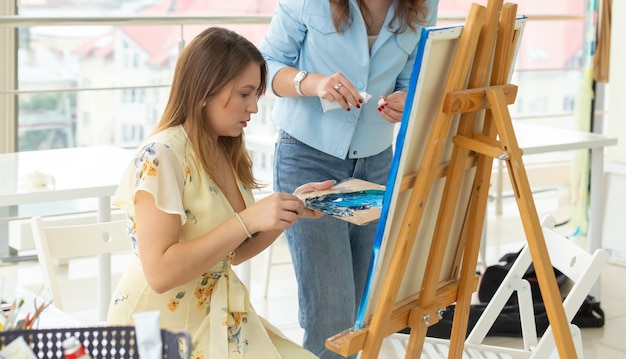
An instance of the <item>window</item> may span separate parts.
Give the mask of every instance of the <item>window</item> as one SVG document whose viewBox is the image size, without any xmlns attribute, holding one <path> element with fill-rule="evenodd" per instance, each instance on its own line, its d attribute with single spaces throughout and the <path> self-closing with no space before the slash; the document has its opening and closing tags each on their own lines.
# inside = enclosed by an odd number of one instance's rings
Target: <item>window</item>
<svg viewBox="0 0 626 359">
<path fill-rule="evenodd" d="M 206 27 L 216 25 L 232 28 L 259 45 L 266 30 L 277 0 L 215 1 L 123 0 L 1 0 L 0 8 L 0 51 L 3 55 L 0 67 L 0 152 L 26 151 L 51 148 L 111 145 L 133 148 L 157 125 L 169 95 L 169 86 L 178 54 L 185 43 Z M 543 125 L 573 129 L 578 125 L 574 113 L 581 100 L 578 96 L 588 62 L 587 48 L 593 17 L 587 16 L 590 0 L 556 0 L 552 1 L 518 0 L 518 14 L 529 16 L 511 81 L 519 87 L 516 103 L 509 107 L 514 119 L 539 122 Z M 272 183 L 272 153 L 276 130 L 271 120 L 272 96 L 267 94 L 259 103 L 259 111 L 247 128 L 249 149 L 254 148 L 255 173 L 263 183 Z M 438 25 L 463 23 L 473 0 L 440 0 Z M 534 156 L 533 161 L 545 161 Z"/>
<path fill-rule="evenodd" d="M 235 14 L 258 17 L 258 24 L 237 24 L 241 19 L 230 20 L 220 26 L 230 27 L 259 44 L 266 29 L 276 1 L 253 1 L 224 3 L 217 8 L 204 2 L 177 2 L 175 8 L 164 6 L 171 2 L 160 0 L 135 1 L 101 0 L 96 1 L 70 0 L 60 2 L 45 0 L 21 0 L 17 8 L 17 1 L 11 0 L 16 7 L 6 14 L 19 13 L 17 18 L 33 16 L 68 17 L 66 22 L 48 24 L 45 19 L 23 27 L 19 22 L 1 29 L 17 30 L 19 40 L 14 48 L 2 43 L 0 47 L 9 46 L 7 54 L 17 50 L 17 77 L 15 86 L 0 79 L 0 95 L 8 102 L 17 101 L 15 117 L 2 115 L 0 123 L 12 122 L 18 133 L 16 150 L 53 148 L 51 146 L 86 146 L 103 144 L 103 139 L 108 139 L 113 146 L 136 146 L 141 134 L 149 133 L 157 122 L 168 97 L 169 86 L 180 47 L 205 28 L 214 24 L 217 17 Z M 33 135 L 33 130 L 56 132 L 56 125 L 66 127 L 64 140 L 39 141 L 40 136 Z M 10 143 L 10 134 L 3 132 L 3 142 Z M 49 118 L 56 118 L 55 126 L 45 125 Z M 124 16 L 125 20 L 111 20 L 117 16 Z M 193 15 L 193 21 L 186 19 L 187 15 Z M 46 138 L 59 138 L 51 133 Z M 136 17 L 144 19 L 140 23 Z"/>
<path fill-rule="evenodd" d="M 26 133 L 34 126 L 54 115 L 59 125 L 72 129 L 64 132 L 69 139 L 48 142 L 50 146 L 61 143 L 69 146 L 99 144 L 91 138 L 77 138 L 95 131 L 107 131 L 104 138 L 111 138 L 114 145 L 133 145 L 128 136 L 115 136 L 114 133 L 127 133 L 123 128 L 142 126 L 142 133 L 148 133 L 155 124 L 167 99 L 169 84 L 180 46 L 212 23 L 199 21 L 188 22 L 184 16 L 246 14 L 250 15 L 267 14 L 257 24 L 247 25 L 233 23 L 222 25 L 235 29 L 258 44 L 261 40 L 276 2 L 272 1 L 225 2 L 219 9 L 201 2 L 177 2 L 175 8 L 164 6 L 170 3 L 162 0 L 136 1 L 103 0 L 95 1 L 68 0 L 60 3 L 46 0 L 22 0 L 18 9 L 19 16 L 68 16 L 68 23 L 51 25 L 42 20 L 42 26 L 15 26 L 18 32 L 17 57 L 17 85 L 20 95 L 1 94 L 14 97 L 18 102 L 16 127 L 18 133 Z M 515 81 L 520 87 L 517 103 L 512 110 L 514 116 L 521 118 L 541 116 L 571 116 L 573 108 L 564 104 L 571 103 L 580 82 L 585 55 L 588 21 L 586 16 L 587 0 L 542 2 L 522 0 L 518 2 L 518 13 L 529 16 L 516 66 Z M 440 0 L 439 24 L 462 22 L 472 2 L 458 0 Z M 17 150 L 48 146 L 44 144 L 34 145 L 35 135 L 19 135 Z M 259 117 L 258 130 L 271 125 L 270 108 Z M 96 20 L 120 15 L 130 19 L 123 24 Z M 93 21 L 73 21 L 72 12 L 80 8 L 80 16 L 91 17 Z M 152 21 L 133 22 L 133 17 L 153 17 Z M 112 126 L 104 126 L 99 122 L 112 122 Z M 271 106 L 271 98 L 261 100 Z M 0 121 L 16 121 L 4 116 Z M 44 127 L 51 131 L 57 131 L 56 127 Z M 23 91 L 38 91 L 35 95 Z"/>
</svg>

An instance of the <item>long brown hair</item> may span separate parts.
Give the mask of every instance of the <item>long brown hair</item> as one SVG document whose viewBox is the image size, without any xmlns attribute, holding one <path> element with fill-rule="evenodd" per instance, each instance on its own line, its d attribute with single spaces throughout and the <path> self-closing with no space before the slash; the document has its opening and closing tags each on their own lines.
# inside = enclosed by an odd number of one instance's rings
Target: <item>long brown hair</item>
<svg viewBox="0 0 626 359">
<path fill-rule="evenodd" d="M 209 99 L 221 91 L 227 84 L 235 79 L 252 63 L 258 64 L 261 71 L 260 85 L 256 93 L 257 99 L 264 94 L 266 89 L 267 69 L 266 62 L 257 47 L 244 37 L 231 30 L 218 27 L 211 27 L 198 34 L 182 51 L 177 61 L 173 78 L 169 99 L 161 119 L 154 132 L 158 132 L 171 127 L 184 124 L 193 150 L 201 165 L 211 178 L 216 179 L 216 169 L 211 156 L 223 146 L 236 175 L 247 188 L 259 188 L 259 184 L 252 174 L 252 162 L 246 149 L 243 134 L 236 137 L 215 137 L 212 133 L 204 106 Z"/>
<path fill-rule="evenodd" d="M 398 24 L 391 31 L 397 34 L 401 33 L 409 29 L 416 31 L 415 22 L 424 25 L 428 15 L 428 9 L 425 4 L 425 0 L 392 0 L 396 5 L 394 14 L 390 24 Z M 349 0 L 329 0 L 332 12 L 333 22 L 336 30 L 341 33 L 352 25 L 352 14 L 350 13 Z M 364 17 L 370 17 L 370 12 L 363 0 L 356 0 Z"/>
</svg>

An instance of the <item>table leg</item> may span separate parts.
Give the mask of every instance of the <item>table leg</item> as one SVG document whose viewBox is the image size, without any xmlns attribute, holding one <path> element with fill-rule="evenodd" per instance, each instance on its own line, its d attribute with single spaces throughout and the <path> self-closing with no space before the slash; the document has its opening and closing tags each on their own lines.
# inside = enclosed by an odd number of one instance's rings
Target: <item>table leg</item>
<svg viewBox="0 0 626 359">
<path fill-rule="evenodd" d="M 8 221 L 0 221 L 0 256 L 2 259 L 2 261 L 11 256 L 9 244 L 9 225 Z M 15 216 L 17 213 L 17 206 L 10 206 L 8 207 L 0 207 L 0 218 L 9 218 Z"/>
<path fill-rule="evenodd" d="M 602 248 L 602 224 L 604 216 L 604 210 L 603 206 L 604 198 L 604 147 L 591 148 L 590 185 L 589 199 L 590 207 L 590 216 L 588 233 L 587 238 L 587 248 L 591 254 L 597 249 Z M 590 291 L 590 295 L 599 298 L 599 284 L 597 281 Z"/>
<path fill-rule="evenodd" d="M 98 278 L 98 319 L 102 321 L 106 320 L 109 302 L 111 297 L 111 265 L 110 254 L 98 254 L 99 275 Z M 110 197 L 98 197 L 98 205 L 97 218 L 98 222 L 106 222 L 111 220 L 111 212 Z"/>
<path fill-rule="evenodd" d="M 37 260 L 37 255 L 18 255 L 18 251 L 9 246 L 9 221 L 2 219 L 15 218 L 18 216 L 18 206 L 0 207 L 0 261 L 5 263 L 14 262 Z"/>
</svg>

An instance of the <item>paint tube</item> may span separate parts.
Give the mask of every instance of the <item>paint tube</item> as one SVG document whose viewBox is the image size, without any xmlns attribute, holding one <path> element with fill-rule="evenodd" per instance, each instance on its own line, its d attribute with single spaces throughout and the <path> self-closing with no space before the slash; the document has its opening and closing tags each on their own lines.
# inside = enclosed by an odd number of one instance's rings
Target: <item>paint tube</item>
<svg viewBox="0 0 626 359">
<path fill-rule="evenodd" d="M 160 311 L 150 311 L 132 314 L 133 316 L 135 327 L 135 333 L 138 351 L 140 359 L 162 359 L 162 341 L 159 320 Z"/>
</svg>

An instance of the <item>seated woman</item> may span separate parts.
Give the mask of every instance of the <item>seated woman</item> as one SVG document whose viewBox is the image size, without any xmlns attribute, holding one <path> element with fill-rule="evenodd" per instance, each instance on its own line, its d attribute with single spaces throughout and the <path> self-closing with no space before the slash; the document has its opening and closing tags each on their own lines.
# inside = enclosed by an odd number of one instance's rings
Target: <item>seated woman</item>
<svg viewBox="0 0 626 359">
<path fill-rule="evenodd" d="M 159 310 L 161 327 L 174 331 L 188 331 L 192 337 L 192 358 L 316 358 L 311 353 L 288 340 L 256 314 L 250 303 L 248 292 L 231 268 L 231 264 L 238 264 L 258 254 L 301 217 L 316 218 L 321 215 L 305 207 L 295 195 L 316 189 L 326 189 L 334 185 L 332 181 L 306 184 L 297 189 L 294 194 L 274 193 L 254 204 L 252 189 L 260 187 L 252 174 L 252 164 L 244 145 L 243 133 L 252 113 L 258 112 L 257 101 L 265 91 L 267 73 L 265 61 L 255 46 L 243 37 L 229 30 L 214 27 L 201 32 L 181 53 L 176 66 L 169 100 L 157 128 L 140 146 L 135 158 L 130 164 L 113 199 L 114 205 L 128 212 L 130 236 L 135 257 L 119 282 L 111 302 L 107 321 L 108 325 L 133 325 L 133 313 Z"/>
</svg>

